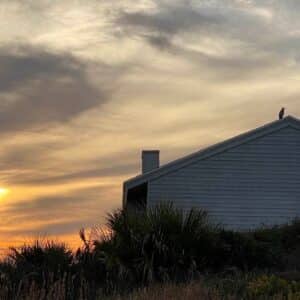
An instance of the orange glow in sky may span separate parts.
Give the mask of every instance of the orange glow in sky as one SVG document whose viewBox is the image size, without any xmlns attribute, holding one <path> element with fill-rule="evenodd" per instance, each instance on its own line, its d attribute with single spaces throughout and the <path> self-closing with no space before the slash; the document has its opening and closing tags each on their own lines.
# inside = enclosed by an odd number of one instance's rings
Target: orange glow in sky
<svg viewBox="0 0 300 300">
<path fill-rule="evenodd" d="M 5 188 L 1 187 L 0 188 L 0 199 L 6 196 L 9 192 L 9 190 Z"/>
</svg>

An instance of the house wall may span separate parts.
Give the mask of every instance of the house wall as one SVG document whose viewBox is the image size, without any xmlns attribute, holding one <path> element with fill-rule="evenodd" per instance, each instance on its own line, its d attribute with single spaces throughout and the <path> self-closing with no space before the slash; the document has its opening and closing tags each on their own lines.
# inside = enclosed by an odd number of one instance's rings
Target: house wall
<svg viewBox="0 0 300 300">
<path fill-rule="evenodd" d="M 200 160 L 182 168 L 149 181 L 148 192 L 148 207 L 163 201 L 171 201 L 178 207 L 186 210 L 192 207 L 206 209 L 214 220 L 234 229 L 248 229 L 264 224 L 268 225 L 285 222 L 296 216 L 300 216 L 300 131 L 291 127 L 287 127 L 273 133 L 256 139 L 205 159 Z"/>
</svg>

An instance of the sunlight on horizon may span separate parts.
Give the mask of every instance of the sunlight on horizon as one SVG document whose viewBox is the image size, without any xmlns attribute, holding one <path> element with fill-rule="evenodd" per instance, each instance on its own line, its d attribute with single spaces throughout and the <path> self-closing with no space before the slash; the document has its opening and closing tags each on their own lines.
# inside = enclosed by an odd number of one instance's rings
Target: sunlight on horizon
<svg viewBox="0 0 300 300">
<path fill-rule="evenodd" d="M 6 196 L 9 192 L 9 189 L 1 187 L 0 188 L 0 199 L 1 199 Z"/>
</svg>

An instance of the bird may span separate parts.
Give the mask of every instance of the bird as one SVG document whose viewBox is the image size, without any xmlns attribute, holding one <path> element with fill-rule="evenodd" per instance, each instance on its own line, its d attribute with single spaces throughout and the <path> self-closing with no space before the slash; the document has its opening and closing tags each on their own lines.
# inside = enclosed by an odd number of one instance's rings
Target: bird
<svg viewBox="0 0 300 300">
<path fill-rule="evenodd" d="M 285 109 L 286 108 L 282 107 L 279 113 L 279 120 L 283 119 L 285 111 Z"/>
</svg>

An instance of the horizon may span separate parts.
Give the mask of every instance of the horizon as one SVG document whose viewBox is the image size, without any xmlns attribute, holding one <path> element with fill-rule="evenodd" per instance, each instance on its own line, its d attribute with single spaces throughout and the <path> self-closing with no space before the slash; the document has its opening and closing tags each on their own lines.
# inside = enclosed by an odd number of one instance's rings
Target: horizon
<svg viewBox="0 0 300 300">
<path fill-rule="evenodd" d="M 122 181 L 140 173 L 140 154 L 143 149 L 160 149 L 162 164 L 278 119 L 278 111 L 285 106 L 287 115 L 298 117 L 300 113 L 299 59 L 300 37 L 299 2 L 295 0 L 281 1 L 259 0 L 181 1 L 114 1 L 110 3 L 93 0 L 82 1 L 68 0 L 57 1 L 41 0 L 31 1 L 5 0 L 0 3 L 1 24 L 0 43 L 0 94 L 1 145 L 0 150 L 0 231 L 1 235 L 0 252 L 10 246 L 18 245 L 38 236 L 54 237 L 67 242 L 73 247 L 79 244 L 78 230 L 83 227 L 88 228 L 103 224 L 106 213 L 122 206 Z"/>
</svg>

